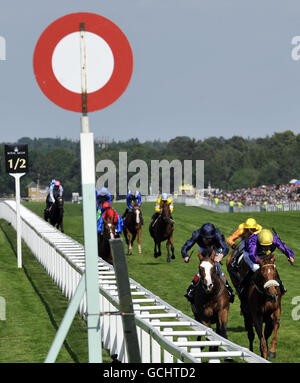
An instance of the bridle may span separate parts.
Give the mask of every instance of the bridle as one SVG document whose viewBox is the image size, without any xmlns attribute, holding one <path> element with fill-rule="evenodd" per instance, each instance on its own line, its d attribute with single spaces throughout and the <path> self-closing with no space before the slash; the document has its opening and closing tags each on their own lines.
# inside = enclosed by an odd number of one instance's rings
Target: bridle
<svg viewBox="0 0 300 383">
<path fill-rule="evenodd" d="M 108 222 L 108 223 L 105 224 L 105 226 L 107 230 L 107 234 L 109 235 L 110 239 L 114 239 L 115 237 L 114 227 L 113 223 Z"/>
<path fill-rule="evenodd" d="M 261 293 L 266 295 L 276 302 L 278 298 L 278 294 L 270 294 L 268 289 L 273 286 L 275 287 L 279 287 L 279 283 L 274 279 L 270 279 L 263 285 L 263 289 L 262 291 L 252 279 L 252 282 L 257 291 Z M 265 264 L 261 266 L 261 269 L 265 267 L 271 267 L 271 266 L 275 268 L 276 267 L 275 264 Z"/>
</svg>

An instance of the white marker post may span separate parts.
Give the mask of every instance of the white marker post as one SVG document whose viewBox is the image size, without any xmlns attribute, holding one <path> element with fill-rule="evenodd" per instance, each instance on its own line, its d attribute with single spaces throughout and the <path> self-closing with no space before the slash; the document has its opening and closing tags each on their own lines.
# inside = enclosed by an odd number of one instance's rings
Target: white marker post
<svg viewBox="0 0 300 383">
<path fill-rule="evenodd" d="M 21 242 L 22 238 L 21 234 L 22 232 L 22 228 L 20 214 L 20 178 L 27 173 L 18 173 L 14 174 L 12 173 L 8 173 L 15 178 L 15 191 L 16 211 L 16 221 L 17 241 L 17 260 L 18 268 L 22 268 L 22 249 Z"/>
<path fill-rule="evenodd" d="M 28 145 L 19 145 L 5 145 L 4 150 L 5 150 L 5 154 L 6 172 L 11 176 L 15 178 L 15 190 L 16 212 L 16 221 L 17 243 L 17 260 L 18 268 L 22 268 L 22 249 L 21 242 L 22 234 L 21 236 L 22 229 L 20 213 L 20 178 L 25 175 L 28 170 Z"/>
<path fill-rule="evenodd" d="M 97 230 L 96 222 L 97 222 L 96 208 L 95 181 L 95 169 L 94 138 L 89 129 L 89 121 L 87 113 L 87 77 L 85 36 L 84 23 L 80 23 L 80 41 L 81 63 L 82 105 L 81 130 L 80 138 L 82 191 L 83 201 L 83 224 L 84 228 L 85 260 L 87 313 L 89 360 L 92 363 L 102 363 L 102 353 L 101 342 L 100 321 L 99 285 L 98 276 L 98 253 Z"/>
</svg>

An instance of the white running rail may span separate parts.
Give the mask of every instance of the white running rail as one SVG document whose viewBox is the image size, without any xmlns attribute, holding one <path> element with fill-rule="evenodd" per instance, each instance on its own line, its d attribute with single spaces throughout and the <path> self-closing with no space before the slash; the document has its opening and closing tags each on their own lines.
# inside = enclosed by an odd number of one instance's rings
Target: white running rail
<svg viewBox="0 0 300 383">
<path fill-rule="evenodd" d="M 251 363 L 269 363 L 269 362 L 245 348 L 231 342 L 223 338 L 210 329 L 184 314 L 159 298 L 130 278 L 130 285 L 135 313 L 142 363 L 168 363 L 181 362 L 198 363 L 202 361 L 215 362 L 219 363 L 224 358 L 237 358 Z M 66 297 L 70 300 L 75 291 L 85 267 L 84 247 L 73 239 L 55 229 L 49 224 L 21 204 L 20 212 L 22 224 L 22 238 L 35 256 Z M 128 362 L 123 335 L 122 320 L 118 314 L 119 304 L 116 281 L 113 267 L 99 258 L 98 266 L 99 274 L 99 295 L 101 312 L 101 328 L 103 347 L 109 350 L 111 355 L 117 354 L 120 361 Z M 9 222 L 16 228 L 16 211 L 15 200 L 0 201 L 0 218 L 4 219 Z M 84 297 L 79 308 L 80 315 L 85 319 L 86 305 Z M 218 346 L 223 351 L 203 351 L 202 346 Z M 196 341 L 199 335 L 203 336 L 206 340 Z"/>
</svg>

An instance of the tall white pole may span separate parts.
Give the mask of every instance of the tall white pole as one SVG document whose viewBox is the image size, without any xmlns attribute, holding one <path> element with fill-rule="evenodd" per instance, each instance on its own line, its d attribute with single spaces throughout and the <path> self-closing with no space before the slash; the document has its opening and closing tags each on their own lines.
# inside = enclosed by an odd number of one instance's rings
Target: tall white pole
<svg viewBox="0 0 300 383">
<path fill-rule="evenodd" d="M 17 262 L 18 268 L 22 268 L 22 254 L 21 237 L 22 229 L 20 213 L 20 179 L 25 173 L 11 173 L 9 174 L 15 178 L 15 191 L 16 211 L 16 221 L 17 241 Z"/>
<path fill-rule="evenodd" d="M 94 137 L 89 128 L 89 121 L 87 113 L 87 79 L 86 52 L 84 23 L 80 23 L 80 28 L 81 73 L 82 97 L 82 107 L 81 128 L 80 140 L 81 156 L 81 173 L 82 185 L 83 207 L 83 218 L 84 234 L 85 256 L 86 290 L 87 308 L 88 345 L 89 355 L 89 363 L 102 363 L 102 355 L 100 323 L 99 283 L 98 278 L 98 253 L 97 230 L 96 202 L 95 189 L 95 165 L 94 142 Z"/>
</svg>

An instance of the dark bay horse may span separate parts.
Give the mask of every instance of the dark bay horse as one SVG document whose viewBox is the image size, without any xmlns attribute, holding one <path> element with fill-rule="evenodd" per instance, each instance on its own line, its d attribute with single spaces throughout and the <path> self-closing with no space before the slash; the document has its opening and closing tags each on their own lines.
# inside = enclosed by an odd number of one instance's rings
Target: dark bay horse
<svg viewBox="0 0 300 383">
<path fill-rule="evenodd" d="M 138 248 L 138 253 L 140 254 L 142 253 L 141 240 L 142 229 L 141 216 L 141 212 L 140 208 L 136 203 L 133 208 L 133 209 L 128 212 L 124 221 L 123 232 L 128 248 L 128 254 L 132 254 L 132 250 L 134 241 L 137 236 Z"/>
<path fill-rule="evenodd" d="M 150 223 L 149 230 L 150 234 L 154 240 L 154 258 L 161 256 L 161 242 L 167 241 L 166 245 L 167 251 L 167 262 L 170 262 L 171 258 L 175 259 L 173 240 L 174 222 L 171 218 L 170 206 L 166 203 L 164 203 L 162 208 L 161 213 L 154 223 Z M 171 246 L 172 255 L 170 259 L 170 254 L 169 247 Z"/>
<path fill-rule="evenodd" d="M 249 271 L 249 267 L 243 258 L 243 252 L 240 253 L 236 262 L 236 267 L 232 267 L 232 259 L 238 251 L 239 249 L 237 248 L 231 252 L 227 257 L 226 262 L 227 269 L 231 280 L 237 292 L 238 292 L 240 284 L 240 283 L 248 272 Z"/>
<path fill-rule="evenodd" d="M 212 324 L 216 324 L 216 333 L 227 339 L 227 329 L 228 313 L 230 305 L 228 292 L 223 282 L 217 273 L 214 259 L 215 257 L 215 253 L 213 249 L 210 249 L 202 254 L 198 251 L 198 256 L 200 260 L 199 270 L 200 276 L 199 282 L 195 289 L 194 303 L 191 304 L 192 309 L 195 319 L 207 327 L 211 327 Z M 215 346 L 210 348 L 211 351 L 215 351 L 219 348 Z M 198 340 L 202 339 L 198 336 Z"/>
<path fill-rule="evenodd" d="M 47 222 L 50 220 L 51 225 L 52 225 L 58 229 L 60 228 L 62 233 L 63 231 L 64 233 L 63 224 L 64 205 L 64 201 L 62 196 L 56 195 L 54 196 L 55 202 L 50 206 L 49 210 L 45 209 L 44 216 L 44 217 Z"/>
<path fill-rule="evenodd" d="M 98 256 L 100 257 L 110 264 L 113 265 L 113 258 L 111 252 L 109 241 L 109 239 L 113 239 L 116 238 L 115 226 L 113 222 L 114 217 L 110 216 L 103 220 L 104 222 L 104 229 L 102 234 L 98 233 Z"/>
<path fill-rule="evenodd" d="M 276 356 L 277 335 L 280 324 L 281 308 L 281 292 L 279 284 L 277 280 L 277 273 L 275 263 L 276 258 L 274 254 L 264 256 L 263 258 L 258 257 L 257 260 L 261 267 L 254 273 L 249 289 L 247 299 L 249 304 L 244 308 L 243 313 L 245 320 L 245 326 L 248 333 L 250 351 L 253 351 L 253 343 L 254 337 L 253 324 L 255 328 L 260 342 L 260 350 L 262 358 L 275 358 Z M 272 334 L 273 333 L 270 350 L 268 348 L 268 339 Z M 264 330 L 263 328 L 263 324 L 265 324 Z"/>
</svg>

